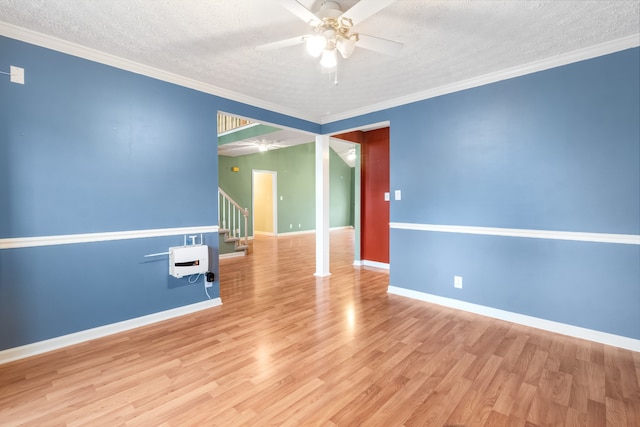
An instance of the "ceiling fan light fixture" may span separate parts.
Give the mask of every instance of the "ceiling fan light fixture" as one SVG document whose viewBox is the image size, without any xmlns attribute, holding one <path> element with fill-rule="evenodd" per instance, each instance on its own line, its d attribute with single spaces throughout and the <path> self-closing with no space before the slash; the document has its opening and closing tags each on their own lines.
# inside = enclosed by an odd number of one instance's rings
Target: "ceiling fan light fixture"
<svg viewBox="0 0 640 427">
<path fill-rule="evenodd" d="M 322 34 L 326 40 L 334 40 L 336 37 L 336 31 L 334 28 L 330 27 L 329 27 L 325 29 Z"/>
<path fill-rule="evenodd" d="M 319 34 L 314 34 L 306 39 L 306 48 L 308 53 L 313 57 L 319 57 L 324 50 L 327 44 L 327 39 L 323 35 Z"/>
<path fill-rule="evenodd" d="M 336 47 L 340 53 L 342 57 L 346 59 L 350 57 L 354 51 L 356 43 L 358 39 L 357 35 L 355 34 L 347 38 L 340 37 L 336 43 Z"/>
<path fill-rule="evenodd" d="M 326 49 L 322 52 L 322 57 L 320 61 L 321 66 L 327 69 L 330 69 L 336 67 L 337 63 L 337 59 L 336 50 L 334 49 L 330 50 Z"/>
</svg>

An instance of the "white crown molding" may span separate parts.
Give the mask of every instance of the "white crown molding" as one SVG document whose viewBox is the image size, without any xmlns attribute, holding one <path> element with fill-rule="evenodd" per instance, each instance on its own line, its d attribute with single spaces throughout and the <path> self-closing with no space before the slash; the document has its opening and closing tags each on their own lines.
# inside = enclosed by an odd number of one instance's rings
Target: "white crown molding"
<svg viewBox="0 0 640 427">
<path fill-rule="evenodd" d="M 17 238 L 10 238 L 0 239 L 0 250 L 5 249 L 59 245 L 108 241 L 133 239 L 170 236 L 185 234 L 218 233 L 219 226 L 201 226 L 199 227 L 189 227 L 139 230 L 112 232 L 64 235 L 44 236 Z"/>
<path fill-rule="evenodd" d="M 541 230 L 500 228 L 488 227 L 462 226 L 406 223 L 401 223 L 391 222 L 389 228 L 423 231 L 486 235 L 498 236 L 563 240 L 588 242 L 609 243 L 636 245 L 640 245 L 640 235 L 595 233 Z"/>
<path fill-rule="evenodd" d="M 371 105 L 337 114 L 323 117 L 320 125 L 347 119 L 428 99 L 521 76 L 601 56 L 636 47 L 640 45 L 640 33 L 570 52 L 522 65 L 495 72 L 450 84 Z"/>
<path fill-rule="evenodd" d="M 80 45 L 0 21 L 0 35 L 4 36 L 85 59 L 160 80 L 206 93 L 285 115 L 319 124 L 320 117 L 302 116 L 299 111 L 274 104 L 264 100 L 245 95 L 212 85 L 165 71 Z"/>
<path fill-rule="evenodd" d="M 393 286 L 388 286 L 388 293 L 406 297 L 439 305 L 485 316 L 531 327 L 556 333 L 609 345 L 626 349 L 637 352 L 640 352 L 640 340 L 593 330 L 538 318 L 475 304 L 453 299 Z"/>
<path fill-rule="evenodd" d="M 62 348 L 137 328 L 203 310 L 222 305 L 220 297 L 209 300 L 156 313 L 94 328 L 18 347 L 8 349 L 0 351 L 0 364 L 2 364 Z"/>
<path fill-rule="evenodd" d="M 355 131 L 359 131 L 366 132 L 383 128 L 390 126 L 390 121 L 388 120 L 377 122 L 345 129 L 338 131 L 333 132 L 329 134 L 332 139 L 336 139 L 340 141 L 345 141 L 335 137 L 333 135 L 343 134 Z M 346 142 L 351 142 L 350 140 Z"/>
</svg>

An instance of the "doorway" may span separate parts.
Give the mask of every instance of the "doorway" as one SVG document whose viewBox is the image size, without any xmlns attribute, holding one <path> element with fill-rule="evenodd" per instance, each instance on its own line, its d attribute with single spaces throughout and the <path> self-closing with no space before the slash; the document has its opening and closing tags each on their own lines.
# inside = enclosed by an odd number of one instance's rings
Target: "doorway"
<svg viewBox="0 0 640 427">
<path fill-rule="evenodd" d="M 253 217 L 253 235 L 262 234 L 264 235 L 277 236 L 277 171 L 256 170 L 252 170 L 252 195 Z"/>
</svg>

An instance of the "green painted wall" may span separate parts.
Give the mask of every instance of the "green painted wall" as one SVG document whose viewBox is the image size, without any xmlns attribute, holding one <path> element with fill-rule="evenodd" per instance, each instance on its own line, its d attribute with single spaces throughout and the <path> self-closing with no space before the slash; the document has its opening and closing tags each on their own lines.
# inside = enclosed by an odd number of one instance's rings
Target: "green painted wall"
<svg viewBox="0 0 640 427">
<path fill-rule="evenodd" d="M 347 165 L 331 148 L 330 151 L 330 227 L 354 226 L 353 219 L 352 220 L 354 205 L 353 200 L 353 185 L 352 168 Z"/>
<path fill-rule="evenodd" d="M 268 170 L 277 172 L 278 233 L 315 230 L 315 142 L 244 156 L 233 157 L 219 156 L 219 186 L 242 206 L 250 208 L 250 224 L 252 223 L 251 186 L 252 170 Z M 330 150 L 330 227 L 352 226 L 353 197 L 352 192 L 353 181 L 351 169 L 334 151 Z M 233 166 L 240 167 L 240 172 L 231 172 Z"/>
</svg>

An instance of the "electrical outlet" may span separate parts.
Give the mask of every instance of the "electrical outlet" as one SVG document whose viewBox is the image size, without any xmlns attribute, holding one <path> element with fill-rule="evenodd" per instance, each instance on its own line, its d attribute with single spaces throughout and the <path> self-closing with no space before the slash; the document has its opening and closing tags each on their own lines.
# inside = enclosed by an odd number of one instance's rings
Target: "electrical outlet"
<svg viewBox="0 0 640 427">
<path fill-rule="evenodd" d="M 291 225 L 290 223 L 290 229 L 294 228 L 293 227 L 292 223 Z"/>
<path fill-rule="evenodd" d="M 463 278 L 460 276 L 454 276 L 454 286 L 455 288 L 462 289 L 462 282 Z"/>
</svg>

